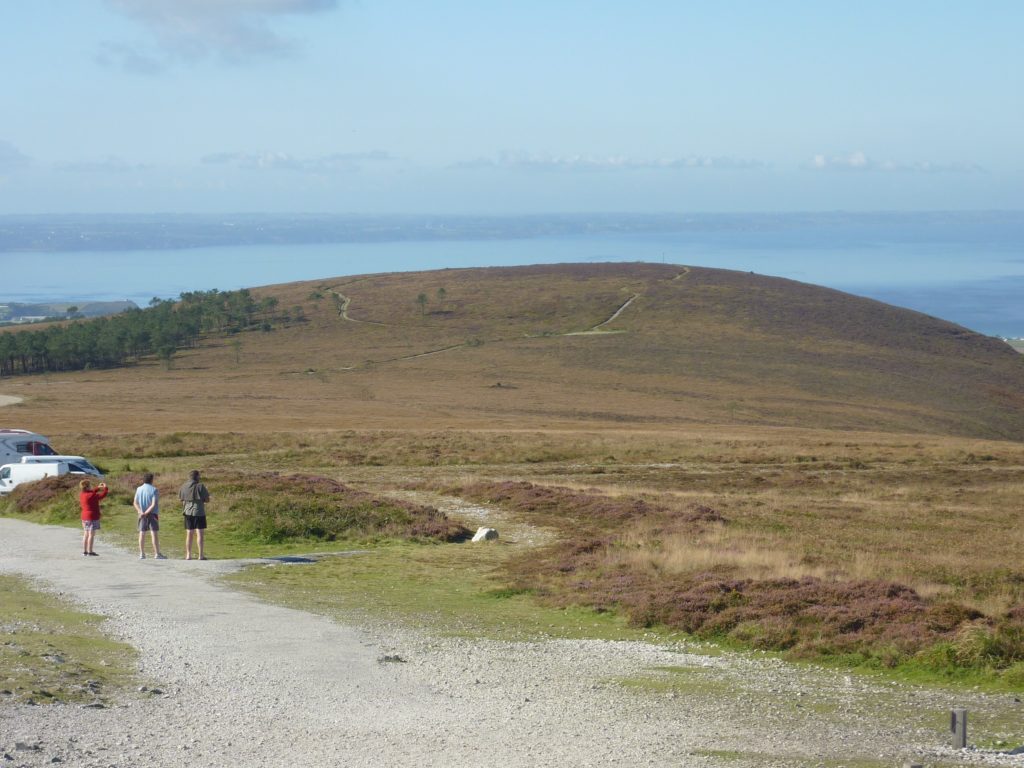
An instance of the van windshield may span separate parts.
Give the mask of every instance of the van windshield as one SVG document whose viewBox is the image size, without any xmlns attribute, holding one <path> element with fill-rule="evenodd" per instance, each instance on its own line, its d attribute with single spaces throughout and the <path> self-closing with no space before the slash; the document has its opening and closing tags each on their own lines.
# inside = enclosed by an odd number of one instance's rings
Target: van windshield
<svg viewBox="0 0 1024 768">
<path fill-rule="evenodd" d="M 55 455 L 56 453 L 51 446 L 47 443 L 39 441 L 28 441 L 21 443 L 17 443 L 15 447 L 18 453 L 40 456 L 51 455 Z"/>
</svg>

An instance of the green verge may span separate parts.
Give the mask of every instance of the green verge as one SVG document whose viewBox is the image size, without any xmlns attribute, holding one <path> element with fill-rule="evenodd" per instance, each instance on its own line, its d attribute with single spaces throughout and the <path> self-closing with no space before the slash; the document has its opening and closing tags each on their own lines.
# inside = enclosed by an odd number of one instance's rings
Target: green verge
<svg viewBox="0 0 1024 768">
<path fill-rule="evenodd" d="M 788 768 L 888 768 L 893 763 L 874 759 L 845 758 L 841 760 L 816 757 L 803 759 L 789 755 L 770 754 L 741 750 L 696 749 L 692 753 L 693 755 L 711 758 L 736 768 L 745 768 L 745 766 L 762 766 L 766 764 Z"/>
<path fill-rule="evenodd" d="M 433 508 L 377 496 L 320 476 L 225 472 L 218 475 L 214 491 L 215 497 L 208 510 L 207 555 L 213 559 L 233 559 L 347 550 L 357 546 L 399 540 L 423 542 L 461 540 L 471 533 Z M 0 514 L 37 523 L 80 527 L 80 514 L 77 498 L 79 477 L 66 476 L 24 485 L 0 502 Z M 138 545 L 137 516 L 132 505 L 134 492 L 143 475 L 129 472 L 108 474 L 110 493 L 101 503 L 103 528 L 97 538 L 98 547 L 106 541 L 131 549 Z M 180 504 L 165 487 L 161 516 L 160 544 L 170 557 L 183 550 L 184 532 Z M 147 551 L 150 547 L 148 534 L 144 541 Z"/>
<path fill-rule="evenodd" d="M 372 619 L 394 620 L 447 635 L 515 640 L 550 638 L 596 638 L 621 640 L 664 639 L 672 636 L 627 627 L 623 617 L 584 608 L 551 608 L 540 605 L 530 593 L 509 589 L 498 571 L 508 556 L 507 549 L 499 543 L 418 545 L 406 543 L 389 543 L 347 556 L 327 557 L 311 565 L 256 566 L 226 577 L 228 582 L 265 600 L 338 618 L 360 616 Z"/>
<path fill-rule="evenodd" d="M 79 611 L 57 597 L 37 590 L 26 579 L 0 574 L 0 600 L 5 608 L 0 624 L 3 640 L 0 646 L 0 703 L 12 701 L 37 704 L 97 702 L 108 703 L 135 682 L 136 652 L 131 646 L 106 638 L 99 627 L 103 617 Z"/>
</svg>

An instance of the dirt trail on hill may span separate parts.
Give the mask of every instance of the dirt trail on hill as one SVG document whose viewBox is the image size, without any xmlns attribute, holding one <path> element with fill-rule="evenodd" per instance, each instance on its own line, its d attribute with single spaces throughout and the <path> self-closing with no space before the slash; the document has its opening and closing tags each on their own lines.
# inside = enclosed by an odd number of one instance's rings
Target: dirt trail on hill
<svg viewBox="0 0 1024 768">
<path fill-rule="evenodd" d="M 0 395 L 0 407 L 17 404 L 23 401 L 23 398 L 16 396 Z"/>
<path fill-rule="evenodd" d="M 605 320 L 584 331 L 569 332 L 562 335 L 567 336 L 596 335 L 612 333 L 616 333 L 619 331 L 610 331 L 602 330 L 603 327 L 611 323 L 621 315 L 641 294 L 632 294 L 625 302 L 616 309 L 612 315 Z"/>
<path fill-rule="evenodd" d="M 344 320 L 348 322 L 371 325 L 384 326 L 387 324 L 381 322 L 368 320 L 362 320 L 353 318 L 348 315 L 348 309 L 351 302 L 351 298 L 333 289 L 329 289 L 332 294 L 340 299 L 341 305 L 339 311 L 339 316 Z"/>
<path fill-rule="evenodd" d="M 139 649 L 142 682 L 163 689 L 163 695 L 126 693 L 113 707 L 0 705 L 0 748 L 12 757 L 4 766 L 134 767 L 379 766 L 809 766 L 871 760 L 870 765 L 896 765 L 910 757 L 953 764 L 977 762 L 1020 766 L 1019 758 L 942 750 L 945 734 L 925 717 L 953 705 L 967 706 L 975 713 L 1002 711 L 1009 697 L 961 696 L 954 702 L 937 693 L 867 681 L 761 658 L 727 654 L 708 656 L 650 644 L 596 641 L 501 642 L 435 637 L 395 625 L 344 626 L 322 617 L 267 604 L 223 586 L 216 577 L 242 565 L 231 561 L 139 560 L 100 541 L 100 558 L 81 558 L 77 530 L 0 519 L 0 572 L 28 575 L 107 619 L 106 631 Z M 642 675 L 683 682 L 683 686 L 633 691 L 617 681 Z"/>
</svg>

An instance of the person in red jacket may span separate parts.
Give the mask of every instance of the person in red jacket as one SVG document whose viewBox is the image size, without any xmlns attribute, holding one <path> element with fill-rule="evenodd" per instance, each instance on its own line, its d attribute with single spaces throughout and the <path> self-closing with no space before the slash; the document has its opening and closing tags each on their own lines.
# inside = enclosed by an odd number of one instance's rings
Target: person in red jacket
<svg viewBox="0 0 1024 768">
<path fill-rule="evenodd" d="M 80 485 L 80 493 L 79 498 L 81 509 L 81 516 L 83 528 L 83 556 L 98 556 L 93 550 L 95 532 L 100 529 L 100 522 L 101 514 L 99 501 L 107 496 L 108 490 L 106 483 L 100 483 L 94 490 L 89 480 L 81 480 Z"/>
</svg>

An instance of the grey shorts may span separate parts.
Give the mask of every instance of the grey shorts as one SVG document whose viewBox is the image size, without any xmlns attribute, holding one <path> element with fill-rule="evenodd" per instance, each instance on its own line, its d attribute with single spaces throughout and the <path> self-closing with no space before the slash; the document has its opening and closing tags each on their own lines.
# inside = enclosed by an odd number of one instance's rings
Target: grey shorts
<svg viewBox="0 0 1024 768">
<path fill-rule="evenodd" d="M 159 521 L 158 516 L 150 514 L 138 516 L 138 532 L 145 532 L 150 531 L 155 532 L 159 532 Z"/>
<path fill-rule="evenodd" d="M 83 529 L 86 531 L 96 531 L 101 529 L 100 520 L 83 520 L 82 523 Z"/>
</svg>

